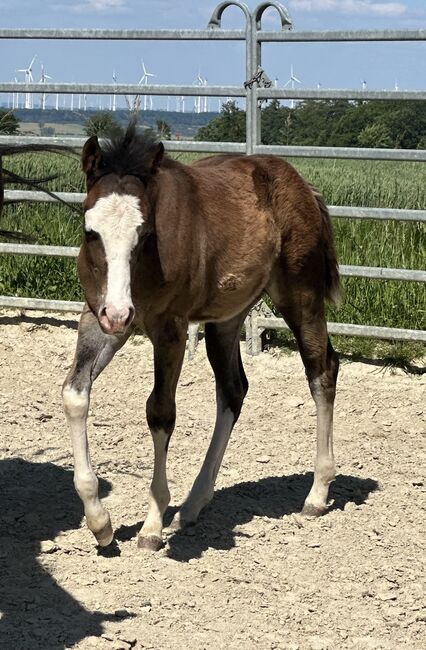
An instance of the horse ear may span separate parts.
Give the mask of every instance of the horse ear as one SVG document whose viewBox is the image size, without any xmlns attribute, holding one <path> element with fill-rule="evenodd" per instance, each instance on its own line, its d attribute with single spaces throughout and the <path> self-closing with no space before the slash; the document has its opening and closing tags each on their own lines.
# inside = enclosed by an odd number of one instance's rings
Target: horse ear
<svg viewBox="0 0 426 650">
<path fill-rule="evenodd" d="M 159 142 L 156 150 L 154 154 L 151 169 L 151 173 L 155 173 L 160 166 L 162 162 L 164 155 L 164 146 L 162 142 Z"/>
<path fill-rule="evenodd" d="M 92 135 L 86 142 L 83 148 L 82 155 L 82 168 L 86 175 L 88 175 L 94 171 L 98 167 L 100 162 L 102 158 L 102 153 L 99 144 L 97 135 Z"/>
</svg>

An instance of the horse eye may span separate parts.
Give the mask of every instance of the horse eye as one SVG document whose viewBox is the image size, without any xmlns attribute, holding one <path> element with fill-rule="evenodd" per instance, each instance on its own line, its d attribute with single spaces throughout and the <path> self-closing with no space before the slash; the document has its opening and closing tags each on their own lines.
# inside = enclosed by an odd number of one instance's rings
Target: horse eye
<svg viewBox="0 0 426 650">
<path fill-rule="evenodd" d="M 85 230 L 85 238 L 87 242 L 94 241 L 99 239 L 99 233 L 91 229 L 89 230 Z"/>
</svg>

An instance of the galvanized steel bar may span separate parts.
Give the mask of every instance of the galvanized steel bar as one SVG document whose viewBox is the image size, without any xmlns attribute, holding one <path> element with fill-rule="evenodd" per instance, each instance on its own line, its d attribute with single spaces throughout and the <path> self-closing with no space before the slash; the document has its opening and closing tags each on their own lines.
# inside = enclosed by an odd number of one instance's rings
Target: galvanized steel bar
<svg viewBox="0 0 426 650">
<path fill-rule="evenodd" d="M 128 84 L 56 83 L 22 83 L 0 82 L 0 91 L 5 93 L 12 92 L 24 93 L 65 94 L 100 94 L 131 95 L 174 96 L 197 96 L 220 97 L 226 96 L 237 97 L 242 97 L 246 96 L 246 90 L 241 86 L 220 86 L 169 85 L 157 84 L 148 85 Z"/>
<path fill-rule="evenodd" d="M 422 330 L 418 330 L 394 328 L 370 326 L 340 323 L 327 323 L 329 333 L 333 334 L 387 339 L 405 341 L 419 341 L 426 342 L 426 331 Z M 279 318 L 271 318 L 257 317 L 256 324 L 259 328 L 272 329 L 289 329 L 284 320 Z"/>
<path fill-rule="evenodd" d="M 288 32 L 259 30 L 256 35 L 258 40 L 262 42 L 351 42 L 374 41 L 422 41 L 426 40 L 426 29 L 419 30 L 348 30 L 344 31 L 339 30 L 315 31 L 294 31 Z"/>
<path fill-rule="evenodd" d="M 246 3 L 236 0 L 223 0 L 215 9 L 209 21 L 208 26 L 213 32 L 221 28 L 222 16 L 225 10 L 231 6 L 235 6 L 242 10 L 244 14 L 246 22 L 245 37 L 246 57 L 246 81 L 252 78 L 254 69 L 253 48 L 256 44 L 253 35 L 253 22 L 250 10 Z M 254 120 L 255 116 L 251 102 L 252 89 L 248 88 L 243 92 L 246 98 L 246 136 L 245 151 L 248 155 L 253 152 L 254 144 L 253 138 Z"/>
<path fill-rule="evenodd" d="M 369 219 L 380 220 L 389 220 L 413 222 L 426 222 L 426 210 L 397 209 L 387 208 L 375 208 L 348 206 L 328 206 L 329 213 L 332 217 L 339 218 Z"/>
<path fill-rule="evenodd" d="M 37 299 L 22 297 L 18 297 L 0 296 L 0 307 L 16 308 L 21 309 L 26 309 L 43 310 L 73 312 L 81 312 L 85 303 L 82 302 L 57 300 Z"/>
<path fill-rule="evenodd" d="M 26 190 L 4 190 L 4 198 L 6 203 L 19 202 L 28 202 L 51 203 L 59 203 L 55 198 L 43 192 Z M 77 204 L 82 204 L 87 194 L 82 193 L 56 192 L 57 196 L 68 203 Z"/>
<path fill-rule="evenodd" d="M 329 158 L 375 160 L 393 160 L 417 162 L 426 162 L 426 150 L 392 149 L 381 149 L 346 147 L 291 146 L 285 145 L 258 145 L 254 147 L 254 153 L 270 154 L 288 157 Z M 196 141 L 182 141 L 164 141 L 165 148 L 169 151 L 187 152 L 232 153 L 244 153 L 247 146 L 243 143 Z M 61 136 L 49 137 L 8 135 L 10 136 L 0 136 L 0 144 L 10 145 L 46 143 L 64 145 L 76 148 L 83 146 L 88 138 L 81 138 Z"/>
<path fill-rule="evenodd" d="M 24 255 L 47 256 L 69 257 L 76 258 L 79 252 L 79 247 L 43 245 L 37 245 L 9 243 L 0 243 L 0 253 L 7 254 Z"/>
<path fill-rule="evenodd" d="M 349 265 L 340 265 L 339 270 L 341 275 L 345 277 L 372 278 L 370 279 L 391 280 L 412 281 L 419 282 L 426 282 L 426 271 L 403 269 L 398 269 L 382 267 L 355 266 Z"/>
<path fill-rule="evenodd" d="M 426 162 L 426 150 L 392 149 L 382 149 L 347 147 L 292 146 L 282 145 L 260 145 L 255 148 L 255 153 L 270 154 L 287 157 L 318 158 L 353 159 L 374 160 L 393 160 L 419 162 Z"/>
<path fill-rule="evenodd" d="M 0 32 L 0 39 L 35 39 L 58 40 L 174 40 L 178 41 L 199 40 L 238 40 L 245 41 L 246 34 L 244 30 L 202 29 L 195 30 L 187 29 L 130 30 L 98 29 L 32 29 L 20 28 L 16 29 L 2 28 Z"/>
<path fill-rule="evenodd" d="M 289 14 L 284 6 L 279 2 L 272 0 L 267 0 L 260 3 L 253 11 L 253 26 L 257 34 L 261 31 L 261 24 L 263 15 L 266 10 L 270 8 L 274 8 L 277 12 L 279 18 L 281 22 L 281 27 L 282 31 L 288 30 L 292 28 L 292 21 Z"/>
<path fill-rule="evenodd" d="M 328 206 L 329 211 L 331 216 L 337 218 L 345 218 L 383 220 L 415 222 L 426 222 L 426 210 L 420 210 L 397 209 L 381 208 L 368 208 L 352 206 Z M 5 190 L 4 195 L 6 202 L 26 202 L 57 203 L 56 199 L 42 192 L 27 190 Z M 86 195 L 83 193 L 56 192 L 57 196 L 67 202 L 77 204 L 82 204 Z"/>
<path fill-rule="evenodd" d="M 308 89 L 300 88 L 296 89 L 274 88 L 257 88 L 257 95 L 258 99 L 269 99 L 320 100 L 329 99 L 336 100 L 340 99 L 349 100 L 375 100 L 398 101 L 404 100 L 417 101 L 422 101 L 426 100 L 426 91 L 369 90 L 347 89 L 336 90 L 334 89 Z"/>
<path fill-rule="evenodd" d="M 396 280 L 407 281 L 426 282 L 426 272 L 418 270 L 385 268 L 383 267 L 375 267 L 344 265 L 340 265 L 339 269 L 342 276 L 347 277 L 355 277 L 385 280 Z M 46 256 L 78 257 L 79 247 L 56 246 L 32 244 L 0 243 L 0 253 L 6 254 Z"/>
<path fill-rule="evenodd" d="M 0 33 L 0 39 L 35 39 L 58 40 L 198 40 L 245 40 L 246 30 L 225 30 L 220 28 L 201 30 L 181 29 L 169 30 L 165 29 L 153 30 L 135 30 L 87 29 L 49 29 L 1 28 Z M 335 42 L 390 41 L 426 41 L 426 30 L 364 30 L 290 31 L 286 32 L 276 31 L 258 30 L 256 36 L 259 41 L 266 42 Z"/>
<path fill-rule="evenodd" d="M 51 136 L 25 135 L 0 135 L 0 145 L 16 146 L 32 144 L 61 145 L 69 146 L 71 148 L 82 148 L 88 137 L 62 136 Z"/>
<path fill-rule="evenodd" d="M 177 152 L 214 153 L 244 153 L 246 149 L 245 143 L 220 142 L 200 141 L 183 140 L 169 141 L 165 140 L 163 143 L 167 151 Z M 39 144 L 62 145 L 69 146 L 76 149 L 82 148 L 88 137 L 77 137 L 59 136 L 49 137 L 21 135 L 0 135 L 0 145 L 14 145 Z"/>
</svg>

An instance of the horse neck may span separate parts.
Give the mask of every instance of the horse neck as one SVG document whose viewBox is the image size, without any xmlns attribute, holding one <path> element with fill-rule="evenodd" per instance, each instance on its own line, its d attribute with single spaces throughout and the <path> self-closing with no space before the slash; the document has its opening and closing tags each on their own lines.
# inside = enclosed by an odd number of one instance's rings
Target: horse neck
<svg viewBox="0 0 426 650">
<path fill-rule="evenodd" d="M 162 269 L 166 281 L 172 281 L 191 274 L 194 264 L 199 265 L 203 262 L 199 259 L 201 250 L 197 244 L 199 237 L 199 223 L 197 207 L 198 201 L 195 182 L 192 175 L 187 167 L 177 163 L 163 169 L 156 180 L 155 192 L 153 193 L 151 206 L 153 214 L 158 252 Z"/>
</svg>

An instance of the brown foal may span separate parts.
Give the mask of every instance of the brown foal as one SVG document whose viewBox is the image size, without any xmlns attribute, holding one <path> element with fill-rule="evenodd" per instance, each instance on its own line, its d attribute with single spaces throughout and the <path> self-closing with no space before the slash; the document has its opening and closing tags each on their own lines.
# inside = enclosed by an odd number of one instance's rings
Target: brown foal
<svg viewBox="0 0 426 650">
<path fill-rule="evenodd" d="M 324 310 L 324 299 L 336 300 L 339 292 L 339 279 L 329 216 L 323 200 L 288 163 L 275 156 L 219 156 L 207 158 L 187 166 L 164 155 L 163 145 L 150 137 L 139 135 L 132 123 L 122 137 L 100 144 L 95 135 L 86 142 L 81 159 L 87 179 L 83 241 L 78 260 L 78 270 L 87 301 L 80 321 L 75 360 L 63 386 L 64 408 L 71 433 L 75 462 L 75 485 L 84 505 L 88 526 L 102 547 L 114 540 L 110 519 L 98 496 L 98 482 L 91 465 L 86 430 L 91 385 L 136 327 L 144 330 L 154 345 L 155 383 L 146 407 L 147 419 L 154 443 L 154 465 L 147 516 L 139 536 L 139 546 L 150 550 L 162 547 L 163 516 L 170 499 L 166 473 L 167 448 L 175 423 L 175 392 L 185 352 L 187 327 L 189 322 L 204 322 L 207 353 L 216 378 L 217 416 L 213 435 L 205 460 L 190 492 L 171 525 L 174 531 L 196 520 L 202 508 L 212 499 L 216 477 L 232 430 L 238 418 L 248 386 L 241 359 L 239 342 L 241 325 L 252 306 L 265 291 L 280 310 L 297 339 L 317 413 L 317 453 L 313 485 L 302 508 L 305 515 L 320 515 L 326 510 L 329 484 L 336 477 L 332 443 L 332 424 L 338 360 L 328 338 Z"/>
</svg>

